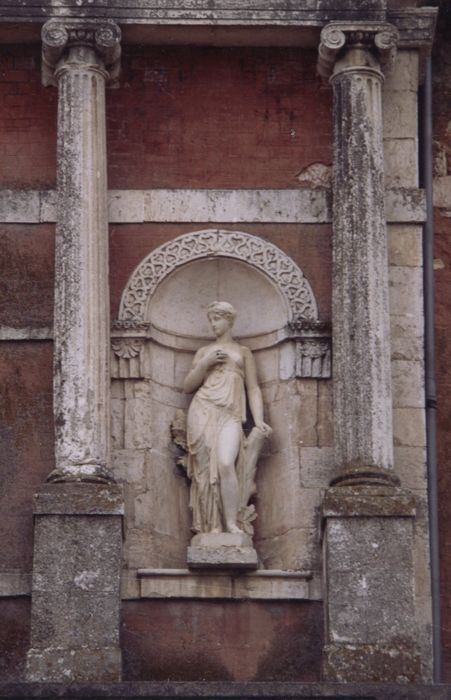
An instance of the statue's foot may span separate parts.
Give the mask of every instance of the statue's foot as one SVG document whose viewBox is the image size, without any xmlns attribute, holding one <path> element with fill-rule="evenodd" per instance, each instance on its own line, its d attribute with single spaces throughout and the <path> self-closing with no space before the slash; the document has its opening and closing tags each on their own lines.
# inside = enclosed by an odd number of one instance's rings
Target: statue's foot
<svg viewBox="0 0 451 700">
<path fill-rule="evenodd" d="M 213 534 L 218 534 L 222 532 L 219 528 L 213 528 L 210 532 Z"/>
<path fill-rule="evenodd" d="M 234 523 L 230 524 L 227 524 L 227 532 L 234 534 L 244 534 L 243 530 L 242 530 Z"/>
</svg>

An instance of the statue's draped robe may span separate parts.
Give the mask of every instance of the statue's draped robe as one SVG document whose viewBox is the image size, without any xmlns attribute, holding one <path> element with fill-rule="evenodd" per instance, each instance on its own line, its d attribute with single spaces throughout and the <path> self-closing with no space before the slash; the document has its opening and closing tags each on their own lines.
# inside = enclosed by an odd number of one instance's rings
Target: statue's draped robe
<svg viewBox="0 0 451 700">
<path fill-rule="evenodd" d="M 192 531 L 197 532 L 210 532 L 215 529 L 223 531 L 222 507 L 220 494 L 217 443 L 218 437 L 222 430 L 231 422 L 239 425 L 243 444 L 244 436 L 241 425 L 246 420 L 246 403 L 244 383 L 244 371 L 242 365 L 242 357 L 235 353 L 228 356 L 225 363 L 213 367 L 194 397 L 189 408 L 187 422 L 188 462 L 187 474 L 191 480 L 190 505 L 193 515 Z"/>
</svg>

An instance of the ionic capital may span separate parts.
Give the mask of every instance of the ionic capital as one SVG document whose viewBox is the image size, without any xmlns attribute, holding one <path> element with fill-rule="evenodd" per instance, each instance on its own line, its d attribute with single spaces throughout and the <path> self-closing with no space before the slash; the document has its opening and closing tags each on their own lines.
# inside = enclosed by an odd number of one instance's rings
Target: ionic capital
<svg viewBox="0 0 451 700">
<path fill-rule="evenodd" d="M 333 72 L 335 64 L 349 52 L 353 49 L 360 49 L 362 58 L 365 54 L 371 54 L 372 58 L 376 60 L 382 72 L 387 72 L 394 61 L 399 34 L 396 27 L 388 23 L 358 22 L 351 23 L 331 22 L 322 29 L 319 48 L 318 65 L 318 73 L 325 78 L 329 78 Z M 365 67 L 364 60 L 361 68 Z M 354 64 L 355 69 L 359 66 Z"/>
<path fill-rule="evenodd" d="M 120 70 L 121 40 L 121 31 L 119 27 L 114 21 L 106 19 L 101 21 L 69 20 L 51 19 L 43 25 L 41 33 L 42 43 L 42 81 L 45 86 L 52 85 L 57 85 L 56 69 L 64 60 L 69 58 L 72 49 L 79 47 L 93 51 L 102 69 L 110 81 L 117 79 Z"/>
</svg>

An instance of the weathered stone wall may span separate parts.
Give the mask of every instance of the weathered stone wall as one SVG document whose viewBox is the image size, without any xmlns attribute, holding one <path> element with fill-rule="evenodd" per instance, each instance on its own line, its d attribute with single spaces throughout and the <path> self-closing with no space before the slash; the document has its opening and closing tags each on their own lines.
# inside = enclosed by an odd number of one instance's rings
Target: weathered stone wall
<svg viewBox="0 0 451 700">
<path fill-rule="evenodd" d="M 433 61 L 433 130 L 434 148 L 435 268 L 436 350 L 437 393 L 437 415 L 438 449 L 441 580 L 442 630 L 444 668 L 444 680 L 448 682 L 451 678 L 451 551 L 450 541 L 451 521 L 451 473 L 449 459 L 451 444 L 450 422 L 451 416 L 451 305 L 451 139 L 451 12 L 444 8 L 442 22 L 439 27 L 439 35 Z"/>
</svg>

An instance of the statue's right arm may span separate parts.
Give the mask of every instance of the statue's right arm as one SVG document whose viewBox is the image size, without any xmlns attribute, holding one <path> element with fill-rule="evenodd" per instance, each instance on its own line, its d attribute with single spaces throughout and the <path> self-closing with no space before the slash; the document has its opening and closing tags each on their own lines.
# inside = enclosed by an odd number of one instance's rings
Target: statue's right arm
<svg viewBox="0 0 451 700">
<path fill-rule="evenodd" d="M 184 381 L 184 391 L 187 393 L 192 393 L 198 389 L 201 385 L 203 383 L 208 366 L 205 362 L 205 348 L 201 348 L 196 353 L 190 370 Z"/>
</svg>

